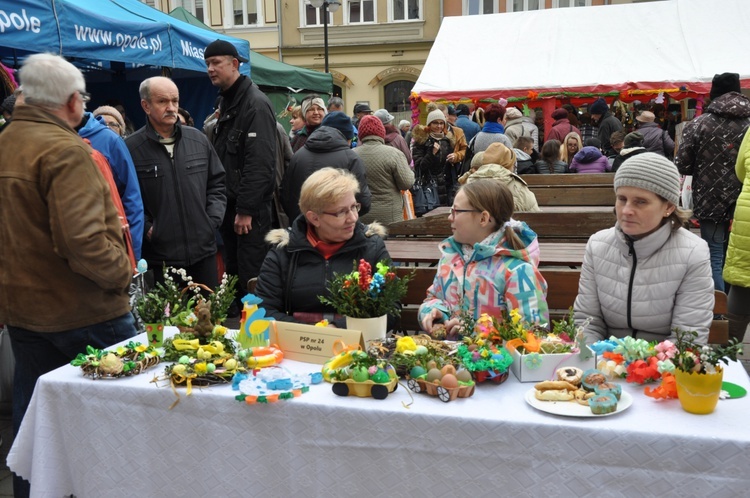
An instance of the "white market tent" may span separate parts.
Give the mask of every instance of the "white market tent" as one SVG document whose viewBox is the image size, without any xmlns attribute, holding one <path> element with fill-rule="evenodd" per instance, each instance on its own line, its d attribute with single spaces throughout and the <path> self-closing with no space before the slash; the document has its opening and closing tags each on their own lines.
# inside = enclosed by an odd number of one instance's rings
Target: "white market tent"
<svg viewBox="0 0 750 498">
<path fill-rule="evenodd" d="M 709 93 L 712 77 L 717 73 L 730 72 L 740 73 L 742 88 L 750 87 L 750 58 L 746 53 L 750 43 L 750 0 L 668 0 L 643 3 L 557 9 L 475 16 L 445 17 L 420 76 L 412 91 L 425 101 L 438 100 L 486 99 L 541 100 L 553 97 L 592 100 L 597 96 L 614 97 L 627 101 L 663 93 L 677 99 Z"/>
</svg>

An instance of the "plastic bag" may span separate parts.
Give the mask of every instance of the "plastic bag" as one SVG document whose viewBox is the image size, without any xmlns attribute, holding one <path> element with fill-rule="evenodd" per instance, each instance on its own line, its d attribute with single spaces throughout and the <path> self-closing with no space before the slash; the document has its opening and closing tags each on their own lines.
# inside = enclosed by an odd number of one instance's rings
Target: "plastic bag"
<svg viewBox="0 0 750 498">
<path fill-rule="evenodd" d="M 416 217 L 411 191 L 409 190 L 402 190 L 401 193 L 403 204 L 403 219 L 408 220 L 415 219 Z"/>
<path fill-rule="evenodd" d="M 692 184 L 692 175 L 684 176 L 681 193 L 681 204 L 683 209 L 693 210 Z"/>
<path fill-rule="evenodd" d="M 4 325 L 0 331 L 0 405 L 10 404 L 12 397 L 13 375 L 14 375 L 15 361 L 11 345 L 9 333 Z"/>
</svg>

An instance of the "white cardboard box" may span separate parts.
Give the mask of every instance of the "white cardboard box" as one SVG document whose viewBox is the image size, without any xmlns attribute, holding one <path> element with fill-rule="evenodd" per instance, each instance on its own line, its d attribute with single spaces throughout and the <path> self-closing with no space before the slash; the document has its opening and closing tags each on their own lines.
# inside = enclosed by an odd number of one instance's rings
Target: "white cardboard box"
<svg viewBox="0 0 750 498">
<path fill-rule="evenodd" d="M 562 367 L 577 367 L 584 371 L 595 368 L 597 362 L 596 355 L 591 349 L 586 346 L 590 353 L 590 357 L 582 361 L 580 353 L 544 354 L 537 355 L 541 361 L 541 365 L 537 367 L 534 366 L 534 362 L 530 361 L 529 355 L 522 355 L 516 350 L 512 351 L 513 361 L 510 367 L 512 372 L 520 382 L 538 382 L 546 380 L 553 380 L 556 370 Z"/>
</svg>

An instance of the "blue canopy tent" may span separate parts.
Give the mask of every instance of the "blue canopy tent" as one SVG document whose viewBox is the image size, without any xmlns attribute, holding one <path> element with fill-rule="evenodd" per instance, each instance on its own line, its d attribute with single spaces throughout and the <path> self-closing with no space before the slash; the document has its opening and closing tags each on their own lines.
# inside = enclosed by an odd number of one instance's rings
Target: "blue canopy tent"
<svg viewBox="0 0 750 498">
<path fill-rule="evenodd" d="M 96 64 L 100 61 L 113 61 L 206 72 L 202 49 L 219 37 L 235 45 L 240 55 L 249 60 L 250 47 L 248 41 L 199 29 L 135 0 L 0 0 L 0 44 L 3 48 L 3 55 L 7 57 L 8 49 L 36 52 L 51 52 L 67 57 L 86 59 Z M 249 66 L 243 64 L 241 71 L 249 75 Z"/>
<path fill-rule="evenodd" d="M 198 28 L 135 0 L 0 0 L 0 60 L 8 67 L 19 67 L 23 58 L 31 53 L 48 52 L 66 57 L 83 70 L 93 97 L 92 108 L 110 99 L 119 99 L 129 112 L 131 119 L 142 122 L 137 87 L 143 79 L 166 72 L 174 79 L 180 90 L 181 104 L 196 116 L 196 123 L 209 113 L 217 91 L 211 88 L 206 75 L 203 49 L 215 39 L 223 39 L 233 44 L 241 56 L 250 60 L 250 50 L 248 41 Z M 240 68 L 241 73 L 250 75 L 250 65 L 242 63 Z"/>
</svg>

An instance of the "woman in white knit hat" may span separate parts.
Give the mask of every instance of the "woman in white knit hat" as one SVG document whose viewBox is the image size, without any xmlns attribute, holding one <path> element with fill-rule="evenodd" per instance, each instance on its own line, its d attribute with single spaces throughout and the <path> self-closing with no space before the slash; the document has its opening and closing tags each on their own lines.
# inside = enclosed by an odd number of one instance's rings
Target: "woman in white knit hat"
<svg viewBox="0 0 750 498">
<path fill-rule="evenodd" d="M 616 195 L 615 213 L 617 219 L 615 226 L 592 235 L 587 244 L 582 267 L 578 294 L 574 306 L 576 324 L 580 325 L 590 316 L 593 320 L 585 330 L 587 342 L 591 343 L 611 336 L 640 338 L 651 342 L 674 338 L 674 329 L 698 331 L 698 342 L 706 343 L 713 316 L 714 293 L 708 246 L 704 240 L 683 227 L 690 213 L 678 207 L 680 194 L 679 174 L 675 165 L 665 157 L 652 153 L 642 153 L 625 161 L 616 173 L 614 184 Z"/>
<path fill-rule="evenodd" d="M 411 151 L 414 164 L 415 176 L 415 181 L 428 186 L 431 180 L 435 180 L 439 197 L 439 205 L 446 206 L 452 202 L 452 190 L 451 177 L 447 174 L 453 166 L 448 160 L 448 156 L 454 153 L 456 137 L 446 126 L 446 117 L 442 111 L 436 109 L 428 113 L 425 126 L 417 125 L 412 132 L 413 140 Z M 415 202 L 415 208 L 419 216 L 425 213 L 424 209 L 420 210 Z M 426 209 L 430 210 L 438 206 L 431 206 Z"/>
</svg>

